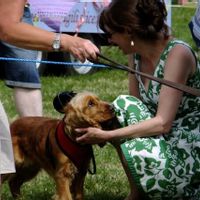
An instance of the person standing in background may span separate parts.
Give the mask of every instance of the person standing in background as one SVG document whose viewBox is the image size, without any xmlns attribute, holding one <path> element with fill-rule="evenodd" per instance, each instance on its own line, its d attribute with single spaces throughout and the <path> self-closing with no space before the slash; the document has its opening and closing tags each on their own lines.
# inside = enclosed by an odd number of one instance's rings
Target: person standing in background
<svg viewBox="0 0 200 200">
<path fill-rule="evenodd" d="M 191 32 L 193 39 L 198 49 L 200 49 L 200 0 L 198 0 L 198 3 L 195 14 L 194 15 L 189 23 L 189 28 Z"/>
<path fill-rule="evenodd" d="M 68 35 L 68 34 L 55 33 L 43 30 L 30 24 L 25 23 L 21 20 L 23 16 L 24 12 L 24 7 L 27 3 L 26 0 L 0 0 L 0 40 L 18 47 L 34 50 L 57 51 L 67 52 L 72 54 L 75 58 L 83 62 L 88 58 L 97 59 L 97 53 L 99 53 L 99 49 L 89 40 L 78 37 Z M 0 101 L 0 175 L 7 173 L 15 172 L 15 168 L 14 164 L 13 155 L 12 144 L 9 127 L 7 116 Z M 20 103 L 23 102 L 22 98 Z"/>
<path fill-rule="evenodd" d="M 25 116 L 42 116 L 42 101 L 41 86 L 39 74 L 36 68 L 36 63 L 32 62 L 8 61 L 4 61 L 1 67 L 2 75 L 5 80 L 5 84 L 9 87 L 13 88 L 13 93 L 15 106 L 18 113 L 20 117 Z M 29 50 L 17 47 L 4 42 L 0 40 L 0 57 L 6 57 L 27 59 L 36 60 L 37 58 L 37 50 Z M 31 15 L 28 2 L 26 3 L 22 20 L 25 23 L 33 25 Z"/>
</svg>

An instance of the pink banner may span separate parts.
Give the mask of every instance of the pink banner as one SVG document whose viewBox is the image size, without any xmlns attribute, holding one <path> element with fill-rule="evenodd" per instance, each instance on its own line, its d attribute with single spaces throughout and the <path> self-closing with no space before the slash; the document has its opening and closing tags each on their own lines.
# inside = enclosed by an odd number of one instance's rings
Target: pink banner
<svg viewBox="0 0 200 200">
<path fill-rule="evenodd" d="M 54 1 L 46 0 L 29 0 L 31 11 L 33 15 L 33 19 L 37 26 L 37 23 L 42 22 L 49 26 L 49 28 L 51 28 L 56 31 L 59 31 L 61 23 L 63 22 L 65 17 L 73 7 L 78 1 L 76 0 L 58 0 Z"/>
<path fill-rule="evenodd" d="M 51 31 L 61 32 L 82 33 L 103 33 L 99 28 L 98 23 L 99 16 L 102 10 L 107 6 L 108 6 L 111 0 L 93 0 L 95 1 L 87 0 L 29 0 L 31 11 L 33 18 L 34 24 L 39 27 Z M 168 16 L 167 21 L 170 26 L 171 24 L 171 0 L 165 0 L 167 6 L 168 12 Z"/>
</svg>

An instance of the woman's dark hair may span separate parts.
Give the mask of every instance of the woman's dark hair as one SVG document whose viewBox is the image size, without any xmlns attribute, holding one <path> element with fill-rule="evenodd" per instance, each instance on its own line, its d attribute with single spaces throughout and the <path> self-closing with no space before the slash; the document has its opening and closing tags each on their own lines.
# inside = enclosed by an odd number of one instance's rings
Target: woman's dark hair
<svg viewBox="0 0 200 200">
<path fill-rule="evenodd" d="M 167 11 L 165 5 L 164 0 L 112 0 L 108 7 L 103 10 L 100 16 L 99 21 L 99 26 L 104 32 L 108 32 L 105 27 L 107 27 L 113 32 L 122 33 L 126 31 L 131 35 L 135 35 L 139 38 L 145 40 L 157 40 L 162 33 L 165 39 L 169 37 L 169 32 L 168 27 L 165 22 L 167 17 Z"/>
</svg>

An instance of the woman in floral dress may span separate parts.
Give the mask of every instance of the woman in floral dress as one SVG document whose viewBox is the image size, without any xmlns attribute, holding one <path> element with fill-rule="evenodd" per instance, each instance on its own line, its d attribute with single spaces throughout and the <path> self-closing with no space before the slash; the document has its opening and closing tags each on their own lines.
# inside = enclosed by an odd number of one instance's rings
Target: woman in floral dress
<svg viewBox="0 0 200 200">
<path fill-rule="evenodd" d="M 130 95 L 121 95 L 112 103 L 115 107 L 117 116 L 123 128 L 110 131 L 106 131 L 91 127 L 79 130 L 87 133 L 76 140 L 82 143 L 97 143 L 119 139 L 121 142 L 121 148 L 125 160 L 128 166 L 128 170 L 131 175 L 131 192 L 127 200 L 142 200 L 145 198 L 155 200 L 175 199 L 200 200 L 200 98 L 169 87 L 135 74 L 129 74 L 129 87 Z M 113 0 L 109 7 L 103 11 L 100 17 L 100 26 L 110 37 L 110 42 L 117 44 L 125 54 L 129 54 L 129 64 L 131 68 L 177 83 L 183 84 L 200 89 L 200 68 L 194 53 L 191 48 L 187 44 L 172 37 L 165 22 L 167 14 L 165 7 L 164 2 L 160 0 Z M 141 197 L 143 193 L 146 197 Z"/>
</svg>

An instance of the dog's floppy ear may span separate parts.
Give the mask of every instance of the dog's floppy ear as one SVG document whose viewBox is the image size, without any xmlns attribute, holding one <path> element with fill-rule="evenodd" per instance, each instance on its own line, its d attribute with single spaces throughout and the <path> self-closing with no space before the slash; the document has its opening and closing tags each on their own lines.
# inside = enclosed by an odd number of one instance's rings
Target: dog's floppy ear
<svg viewBox="0 0 200 200">
<path fill-rule="evenodd" d="M 64 108 L 77 93 L 76 93 L 72 91 L 66 91 L 62 92 L 56 95 L 53 100 L 53 105 L 56 110 L 61 113 L 64 113 Z"/>
<path fill-rule="evenodd" d="M 74 128 L 85 128 L 90 126 L 95 127 L 101 128 L 101 125 L 93 119 L 92 119 L 88 116 L 76 109 L 69 103 L 64 109 L 65 113 L 65 120 L 66 124 L 71 124 L 69 125 L 73 127 Z"/>
</svg>

